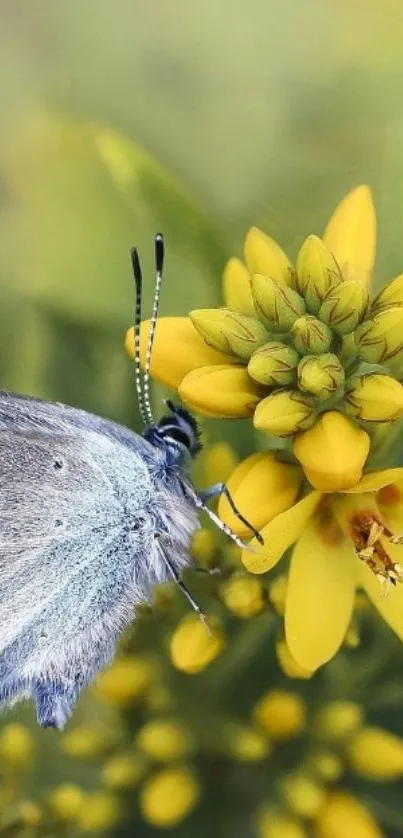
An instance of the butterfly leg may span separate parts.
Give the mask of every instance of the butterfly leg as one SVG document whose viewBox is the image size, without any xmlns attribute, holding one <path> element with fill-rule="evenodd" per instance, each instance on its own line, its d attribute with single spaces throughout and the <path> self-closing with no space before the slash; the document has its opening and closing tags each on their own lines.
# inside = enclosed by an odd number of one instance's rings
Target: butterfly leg
<svg viewBox="0 0 403 838">
<path fill-rule="evenodd" d="M 259 532 L 242 514 L 237 508 L 225 483 L 218 483 L 199 493 L 199 498 L 204 504 L 210 499 L 224 495 L 226 498 L 233 512 L 240 521 L 249 529 L 250 529 L 254 536 L 260 544 L 264 544 L 264 540 Z"/>
</svg>

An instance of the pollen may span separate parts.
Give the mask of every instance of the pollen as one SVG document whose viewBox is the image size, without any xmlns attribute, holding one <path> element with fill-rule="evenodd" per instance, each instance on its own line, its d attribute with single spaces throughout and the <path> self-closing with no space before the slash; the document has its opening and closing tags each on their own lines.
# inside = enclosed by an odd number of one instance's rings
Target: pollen
<svg viewBox="0 0 403 838">
<path fill-rule="evenodd" d="M 366 511 L 360 510 L 351 520 L 351 527 L 350 534 L 353 541 L 358 558 L 366 563 L 382 584 L 389 587 L 403 581 L 403 568 L 390 557 L 381 539 L 385 539 L 393 544 L 403 544 L 403 537 L 395 535 L 373 511 Z"/>
</svg>

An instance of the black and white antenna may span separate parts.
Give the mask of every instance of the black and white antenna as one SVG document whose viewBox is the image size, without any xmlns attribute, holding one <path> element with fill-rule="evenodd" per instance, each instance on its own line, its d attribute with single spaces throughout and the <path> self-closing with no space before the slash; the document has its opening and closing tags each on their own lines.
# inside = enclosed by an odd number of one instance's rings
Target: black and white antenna
<svg viewBox="0 0 403 838">
<path fill-rule="evenodd" d="M 164 255 L 164 240 L 162 234 L 158 233 L 155 237 L 155 255 L 156 277 L 152 311 L 146 349 L 144 375 L 142 377 L 140 359 L 140 330 L 142 315 L 142 273 L 137 249 L 132 247 L 131 258 L 135 283 L 135 307 L 134 330 L 135 364 L 135 382 L 139 408 L 142 419 L 145 426 L 154 424 L 154 419 L 152 411 L 150 396 L 150 370 L 153 345 L 157 321 L 163 271 Z"/>
</svg>

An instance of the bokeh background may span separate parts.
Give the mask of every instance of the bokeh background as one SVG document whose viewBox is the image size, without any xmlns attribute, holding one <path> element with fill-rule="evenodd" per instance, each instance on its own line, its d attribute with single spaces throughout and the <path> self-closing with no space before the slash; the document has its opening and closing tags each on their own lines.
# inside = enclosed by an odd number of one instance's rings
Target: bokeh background
<svg viewBox="0 0 403 838">
<path fill-rule="evenodd" d="M 219 304 L 221 270 L 229 255 L 241 255 L 244 233 L 254 223 L 276 238 L 292 257 L 308 232 L 320 233 L 334 206 L 349 189 L 364 181 L 372 186 L 380 223 L 376 281 L 379 285 L 403 269 L 403 4 L 397 0 L 299 0 L 201 3 L 196 0 L 131 0 L 55 3 L 50 0 L 0 0 L 0 387 L 70 403 L 139 428 L 131 366 L 123 351 L 124 334 L 132 319 L 133 293 L 128 252 L 133 243 L 139 247 L 149 287 L 145 302 L 150 305 L 153 271 L 152 235 L 161 228 L 167 243 L 166 277 L 161 306 L 162 313 L 186 314 L 190 308 Z M 88 790 L 99 786 L 99 765 L 73 763 L 64 755 L 59 733 L 37 731 L 31 709 L 17 709 L 1 719 L 3 724 L 24 721 L 33 732 L 38 759 L 25 781 L 29 799 L 39 799 L 57 782 L 73 781 Z M 203 809 L 177 829 L 177 835 L 254 835 L 252 809 L 239 792 L 257 781 L 249 774 L 218 796 L 215 781 L 228 771 L 219 761 L 210 766 L 216 773 Z M 382 630 L 378 658 L 390 668 L 376 671 L 381 690 L 377 713 L 389 718 L 399 733 L 399 707 L 403 699 L 402 656 L 397 643 Z M 245 423 L 210 424 L 206 430 L 209 439 L 227 438 L 241 455 L 251 451 L 254 441 Z M 244 707 L 279 677 L 270 653 L 251 669 Z M 122 722 L 88 697 L 70 726 L 96 721 L 105 732 Z M 403 835 L 403 815 L 394 797 L 392 803 L 380 802 L 386 836 Z M 156 835 L 138 816 L 137 803 L 129 804 L 126 822 L 115 828 L 119 834 Z M 348 688 L 354 667 L 346 662 L 329 679 L 335 693 Z M 148 622 L 146 635 L 164 647 L 163 632 Z M 193 686 L 188 699 L 196 718 L 200 692 Z M 306 688 L 312 697 L 321 693 L 316 683 Z M 252 642 L 245 656 L 258 654 Z"/>
</svg>

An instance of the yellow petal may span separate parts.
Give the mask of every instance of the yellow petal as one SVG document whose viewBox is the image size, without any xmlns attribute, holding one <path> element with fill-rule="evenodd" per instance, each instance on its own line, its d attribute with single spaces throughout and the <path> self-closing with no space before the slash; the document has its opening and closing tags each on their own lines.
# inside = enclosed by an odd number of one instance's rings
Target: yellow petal
<svg viewBox="0 0 403 838">
<path fill-rule="evenodd" d="M 362 585 L 373 604 L 385 621 L 403 642 L 403 584 L 398 584 L 385 592 L 385 588 L 381 586 L 380 581 L 368 567 L 365 563 L 360 563 L 359 576 Z M 388 553 L 398 562 L 400 557 L 394 552 L 393 545 L 388 544 L 387 549 Z"/>
<path fill-rule="evenodd" d="M 253 573 L 263 573 L 274 567 L 285 552 L 299 537 L 317 506 L 321 498 L 321 493 L 313 491 L 299 502 L 284 512 L 278 515 L 260 531 L 265 543 L 264 548 L 260 546 L 256 539 L 252 539 L 249 546 L 241 554 L 242 561 L 247 570 Z"/>
<path fill-rule="evenodd" d="M 157 828 L 170 829 L 180 823 L 193 808 L 197 802 L 201 792 L 199 784 L 193 773 L 185 766 L 178 766 L 165 769 L 151 776 L 142 788 L 140 795 L 140 809 L 145 820 Z"/>
<path fill-rule="evenodd" d="M 360 479 L 370 449 L 370 439 L 367 433 L 357 425 L 338 411 L 328 411 L 320 416 L 312 428 L 297 435 L 293 444 L 293 450 L 295 455 L 301 463 L 308 479 L 314 487 L 324 492 L 344 491 L 356 485 Z"/>
<path fill-rule="evenodd" d="M 295 547 L 291 561 L 286 600 L 285 619 L 286 640 L 292 656 L 300 665 L 309 670 L 314 670 L 332 658 L 342 644 L 352 613 L 354 601 L 356 574 L 356 560 L 349 541 L 325 542 L 316 521 L 312 520 L 306 527 Z"/>
<path fill-rule="evenodd" d="M 294 272 L 291 264 L 288 258 L 280 246 L 272 239 L 256 227 L 252 227 L 249 231 L 246 237 L 244 247 L 245 259 L 248 267 L 251 274 L 260 274 L 271 278 L 289 286 L 294 286 Z"/>
<path fill-rule="evenodd" d="M 273 453 L 258 452 L 247 458 L 237 466 L 227 481 L 227 487 L 237 508 L 248 521 L 258 530 L 265 524 L 293 504 L 297 496 L 303 477 L 301 470 L 296 466 L 279 462 Z M 220 518 L 235 532 L 242 537 L 250 535 L 250 529 L 246 528 L 239 519 L 232 511 L 227 499 L 222 495 L 219 502 L 218 511 Z"/>
<path fill-rule="evenodd" d="M 224 269 L 223 278 L 223 293 L 226 306 L 229 308 L 247 315 L 256 316 L 251 291 L 251 278 L 249 272 L 243 262 L 239 259 L 235 258 L 230 258 Z"/>
<path fill-rule="evenodd" d="M 323 240 L 327 247 L 333 254 L 341 269 L 344 279 L 359 279 L 367 286 L 371 281 L 375 257 L 376 241 L 376 219 L 371 190 L 367 185 L 361 185 L 348 193 L 336 208 L 327 225 Z"/>
<path fill-rule="evenodd" d="M 232 366 L 227 364 L 200 367 L 187 374 L 178 387 L 178 391 L 184 403 L 200 414 L 207 416 L 226 418 L 242 418 L 252 416 L 261 396 L 261 390 L 249 376 L 245 367 L 236 365 Z"/>
<path fill-rule="evenodd" d="M 383 838 L 383 834 L 368 809 L 360 802 L 352 796 L 342 791 L 336 791 L 330 794 L 316 822 L 317 838 Z"/>
<path fill-rule="evenodd" d="M 195 329 L 189 318 L 185 317 L 162 317 L 158 319 L 152 353 L 151 368 L 151 377 L 170 387 L 176 388 L 187 374 L 198 367 L 216 364 L 229 363 L 228 355 L 218 352 L 207 345 Z M 144 366 L 150 321 L 144 321 L 141 326 L 140 339 L 142 368 Z M 132 326 L 127 332 L 125 340 L 125 348 L 130 357 L 134 359 L 134 330 Z"/>
<path fill-rule="evenodd" d="M 379 470 L 365 474 L 356 486 L 343 490 L 347 493 L 353 493 L 358 494 L 367 492 L 376 491 L 388 485 L 392 485 L 397 482 L 403 480 L 403 468 L 391 468 L 389 469 Z"/>
</svg>

